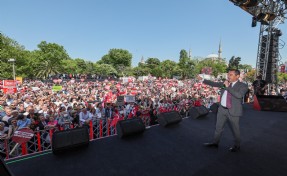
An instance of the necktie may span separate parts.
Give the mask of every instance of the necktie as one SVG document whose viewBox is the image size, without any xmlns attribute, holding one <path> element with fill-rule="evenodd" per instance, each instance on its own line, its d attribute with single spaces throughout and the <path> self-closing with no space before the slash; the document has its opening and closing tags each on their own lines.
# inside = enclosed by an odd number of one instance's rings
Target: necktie
<svg viewBox="0 0 287 176">
<path fill-rule="evenodd" d="M 232 100 L 231 95 L 227 90 L 227 97 L 226 102 L 227 100 L 226 105 L 226 106 L 228 109 L 231 108 L 232 104 Z M 231 84 L 227 87 L 232 87 L 232 82 Z"/>
</svg>

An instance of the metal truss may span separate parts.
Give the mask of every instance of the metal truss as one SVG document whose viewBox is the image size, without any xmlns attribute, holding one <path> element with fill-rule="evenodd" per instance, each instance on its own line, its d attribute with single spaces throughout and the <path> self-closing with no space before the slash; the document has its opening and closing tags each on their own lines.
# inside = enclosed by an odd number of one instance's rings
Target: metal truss
<svg viewBox="0 0 287 176">
<path fill-rule="evenodd" d="M 271 40 L 277 40 L 279 43 L 279 38 L 282 34 L 280 30 L 277 28 L 279 24 L 284 23 L 285 17 L 286 12 L 287 14 L 287 0 L 229 0 L 239 7 L 253 16 L 252 20 L 255 20 L 255 27 L 257 22 L 260 22 L 260 29 L 258 46 L 256 66 L 256 76 L 262 76 L 262 79 L 267 81 L 269 84 L 269 89 L 268 93 L 275 90 L 278 94 L 277 83 L 277 73 L 279 66 L 279 49 L 278 44 L 274 47 Z M 271 49 L 273 51 L 270 53 Z"/>
</svg>

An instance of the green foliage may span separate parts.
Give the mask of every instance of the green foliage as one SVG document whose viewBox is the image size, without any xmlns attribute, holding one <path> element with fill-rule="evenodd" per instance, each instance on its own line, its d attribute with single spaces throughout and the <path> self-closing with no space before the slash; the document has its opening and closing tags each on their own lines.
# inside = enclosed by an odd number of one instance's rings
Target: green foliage
<svg viewBox="0 0 287 176">
<path fill-rule="evenodd" d="M 212 75 L 216 77 L 220 74 L 225 73 L 226 73 L 226 71 L 227 67 L 225 63 L 219 60 L 220 61 L 214 61 L 210 59 L 205 59 L 201 61 L 198 61 L 200 62 L 196 65 L 195 69 L 195 73 L 198 74 L 200 73 L 203 68 L 207 67 L 211 67 L 212 69 Z"/>
<path fill-rule="evenodd" d="M 55 43 L 47 43 L 46 41 L 42 41 L 38 46 L 39 50 L 36 51 L 39 52 L 39 56 L 41 57 L 37 58 L 41 61 L 48 61 L 55 62 L 59 64 L 63 60 L 71 59 L 70 58 L 63 46 L 61 46 Z"/>
<path fill-rule="evenodd" d="M 283 84 L 284 82 L 286 85 L 287 81 L 287 73 L 280 73 L 282 72 L 278 73 L 278 82 Z"/>
<path fill-rule="evenodd" d="M 118 73 L 116 69 L 111 65 L 107 64 L 98 64 L 94 65 L 95 67 L 95 73 L 100 74 L 104 76 L 109 76 L 115 74 L 113 75 L 117 75 Z"/>
<path fill-rule="evenodd" d="M 14 40 L 0 33 L 0 66 L 1 68 L 0 73 L 0 77 L 1 79 L 6 78 L 10 79 L 13 78 L 12 69 L 12 63 L 7 62 L 10 58 L 14 58 L 16 60 L 15 65 L 15 69 L 16 75 L 20 75 L 21 73 L 17 72 L 20 70 L 18 68 L 25 64 L 25 57 L 27 57 L 28 52 L 24 50 L 24 47 L 20 45 Z"/>
<path fill-rule="evenodd" d="M 235 59 L 235 56 L 232 56 L 232 57 L 229 61 L 228 69 L 239 69 L 240 61 L 241 61 L 241 57 L 236 57 Z"/>
<path fill-rule="evenodd" d="M 133 69 L 133 75 L 137 77 L 141 76 L 145 76 L 149 74 L 150 73 L 150 69 L 148 67 L 144 67 L 142 64 L 141 66 L 135 67 Z"/>
<path fill-rule="evenodd" d="M 162 77 L 163 73 L 163 71 L 160 66 L 159 66 L 155 67 L 155 68 L 151 70 L 151 75 L 157 77 Z"/>
<path fill-rule="evenodd" d="M 180 61 L 181 59 L 185 59 L 189 58 L 188 55 L 187 51 L 183 49 L 180 51 Z"/>
<path fill-rule="evenodd" d="M 237 68 L 242 69 L 246 72 L 248 72 L 252 70 L 252 66 L 247 64 L 239 64 L 239 67 Z"/>
<path fill-rule="evenodd" d="M 61 64 L 63 68 L 63 72 L 69 74 L 76 73 L 78 71 L 78 67 L 76 61 L 72 59 L 66 59 L 68 60 L 63 60 L 62 59 Z"/>
<path fill-rule="evenodd" d="M 77 59 L 74 59 L 75 65 L 76 63 L 76 68 L 75 72 L 78 73 L 82 74 L 86 72 L 86 64 L 85 60 L 79 58 L 75 58 Z"/>
<path fill-rule="evenodd" d="M 175 68 L 177 67 L 177 63 L 173 61 L 169 60 L 164 60 L 166 61 L 161 62 L 162 76 L 163 77 L 172 78 L 174 73 Z"/>
<path fill-rule="evenodd" d="M 101 60 L 96 63 L 101 64 L 110 64 L 115 68 L 117 68 L 118 65 L 123 65 L 127 67 L 131 67 L 132 59 L 132 55 L 129 51 L 121 49 L 111 49 L 108 54 L 103 56 Z"/>
<path fill-rule="evenodd" d="M 194 75 L 193 69 L 194 69 L 195 64 L 188 56 L 188 54 L 186 50 L 181 50 L 180 52 L 180 56 L 178 65 L 180 70 L 181 70 L 181 75 L 183 79 L 187 78 L 188 77 L 192 77 L 190 76 Z"/>
<path fill-rule="evenodd" d="M 146 61 L 146 66 L 151 69 L 154 69 L 160 65 L 160 60 L 157 58 L 148 58 Z"/>
<path fill-rule="evenodd" d="M 43 79 L 47 79 L 49 75 L 53 75 L 56 74 L 61 73 L 62 69 L 61 65 L 56 64 L 49 60 L 45 60 L 41 62 L 35 70 L 36 72 L 36 77 L 39 78 Z"/>
<path fill-rule="evenodd" d="M 0 33 L 0 79 L 12 79 L 13 76 L 12 71 L 12 64 L 8 62 L 9 57 L 16 59 L 15 66 L 16 72 L 16 76 L 21 76 L 25 78 L 39 78 L 46 79 L 49 74 L 64 73 L 97 74 L 107 76 L 115 75 L 122 76 L 144 76 L 151 74 L 154 76 L 171 78 L 174 76 L 180 76 L 184 79 L 187 78 L 191 78 L 200 73 L 201 69 L 205 67 L 211 67 L 213 71 L 214 76 L 226 72 L 227 66 L 220 61 L 214 61 L 206 59 L 203 60 L 199 58 L 191 60 L 188 56 L 187 50 L 181 50 L 179 54 L 179 59 L 178 63 L 171 60 L 165 60 L 161 62 L 158 58 L 148 58 L 145 63 L 139 63 L 138 67 L 133 68 L 131 67 L 132 59 L 132 55 L 129 51 L 122 49 L 110 49 L 108 53 L 101 58 L 97 63 L 85 60 L 81 58 L 71 59 L 63 46 L 61 46 L 55 43 L 47 43 L 45 40 L 38 44 L 38 48 L 33 51 L 29 51 L 12 39 Z M 229 68 L 237 68 L 247 70 L 252 70 L 251 65 L 240 64 L 241 58 L 233 56 L 229 62 Z M 279 75 L 279 81 L 286 80 L 284 76 Z M 252 76 L 248 77 L 251 81 Z"/>
<path fill-rule="evenodd" d="M 256 70 L 252 69 L 246 73 L 245 80 L 251 82 L 255 81 L 255 78 Z"/>
</svg>

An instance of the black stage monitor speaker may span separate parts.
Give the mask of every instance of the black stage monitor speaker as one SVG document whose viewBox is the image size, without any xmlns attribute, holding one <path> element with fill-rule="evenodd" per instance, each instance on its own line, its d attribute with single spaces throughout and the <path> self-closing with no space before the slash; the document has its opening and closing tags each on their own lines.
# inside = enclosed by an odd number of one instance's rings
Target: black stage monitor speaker
<svg viewBox="0 0 287 176">
<path fill-rule="evenodd" d="M 213 113 L 217 113 L 217 111 L 218 113 L 219 103 L 213 103 L 210 107 L 210 109 Z"/>
<path fill-rule="evenodd" d="M 179 113 L 180 112 L 175 111 L 171 111 L 171 112 L 160 113 L 158 116 L 158 122 L 161 126 L 165 126 L 164 127 L 172 124 L 176 124 L 180 122 L 181 122 L 182 118 Z"/>
<path fill-rule="evenodd" d="M 206 107 L 202 105 L 203 106 L 194 107 L 190 108 L 189 111 L 190 117 L 193 118 L 197 119 L 197 118 L 206 116 L 209 112 L 209 111 Z"/>
<path fill-rule="evenodd" d="M 260 107 L 262 111 L 272 111 L 287 112 L 287 103 L 283 96 L 267 95 L 257 95 L 257 97 Z"/>
<path fill-rule="evenodd" d="M 89 137 L 88 128 L 86 127 L 81 127 L 83 128 L 78 128 L 70 129 L 62 131 L 58 131 L 53 134 L 52 141 L 52 150 L 54 154 L 55 154 L 68 150 L 84 146 L 88 146 L 89 142 Z"/>
<path fill-rule="evenodd" d="M 118 121 L 117 126 L 116 124 L 117 135 L 121 138 L 128 136 L 129 136 L 142 133 L 145 131 L 145 126 L 141 118 L 131 118 L 133 119 L 122 120 Z"/>
<path fill-rule="evenodd" d="M 8 168 L 3 159 L 0 157 L 0 175 L 3 176 L 13 176 L 13 174 L 11 172 Z"/>
</svg>

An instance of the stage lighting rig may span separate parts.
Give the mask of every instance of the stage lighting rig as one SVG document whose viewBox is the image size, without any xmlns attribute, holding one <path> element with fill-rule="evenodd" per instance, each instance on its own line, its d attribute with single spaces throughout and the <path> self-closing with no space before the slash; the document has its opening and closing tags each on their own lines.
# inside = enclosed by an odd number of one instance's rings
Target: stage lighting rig
<svg viewBox="0 0 287 176">
<path fill-rule="evenodd" d="M 287 8 L 287 0 L 228 0 L 230 1 L 235 5 L 239 7 L 253 16 L 252 20 L 254 20 L 254 19 L 259 22 L 264 23 L 264 25 L 269 25 L 270 21 L 274 21 L 276 17 L 284 17 L 287 11 L 286 6 Z"/>
<path fill-rule="evenodd" d="M 269 89 L 268 93 L 274 90 L 278 93 L 277 82 L 277 72 L 279 67 L 278 63 L 279 59 L 279 37 L 282 36 L 282 32 L 277 28 L 279 24 L 284 23 L 285 18 L 287 11 L 287 0 L 229 0 L 235 5 L 252 15 L 252 22 L 251 26 L 256 27 L 258 21 L 260 24 L 260 28 L 258 48 L 257 56 L 256 69 L 256 76 L 262 76 L 263 79 L 269 82 Z"/>
</svg>

